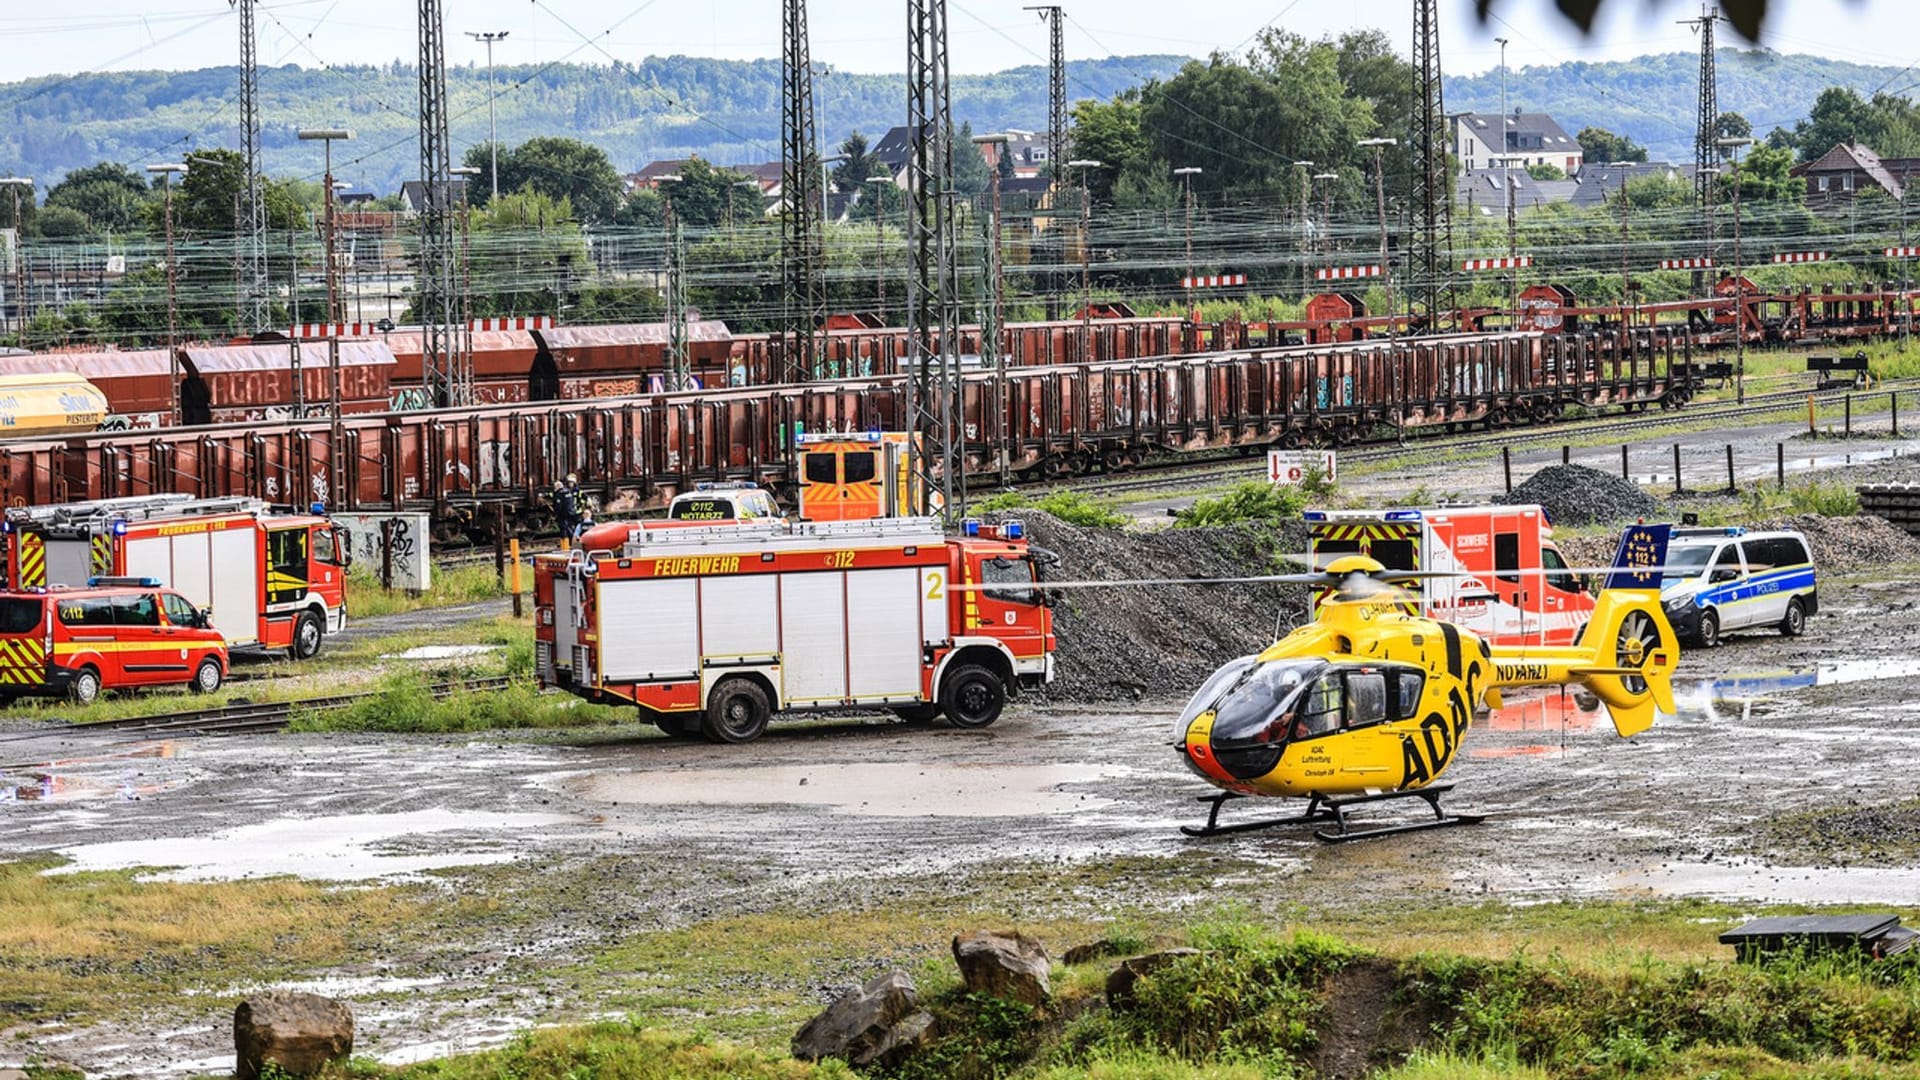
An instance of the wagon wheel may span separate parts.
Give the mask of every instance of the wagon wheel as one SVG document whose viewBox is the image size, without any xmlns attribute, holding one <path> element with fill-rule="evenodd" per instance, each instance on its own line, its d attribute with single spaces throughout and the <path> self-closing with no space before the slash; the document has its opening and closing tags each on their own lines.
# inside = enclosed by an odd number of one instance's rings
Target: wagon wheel
<svg viewBox="0 0 1920 1080">
<path fill-rule="evenodd" d="M 1127 450 L 1128 468 L 1137 468 L 1145 463 L 1149 450 L 1143 446 L 1135 446 Z"/>
<path fill-rule="evenodd" d="M 1352 425 L 1343 425 L 1335 430 L 1334 437 L 1336 444 L 1340 446 L 1349 446 L 1358 441 L 1359 437 L 1358 429 Z"/>
<path fill-rule="evenodd" d="M 1091 472 L 1094 461 L 1094 455 L 1086 451 L 1076 451 L 1070 455 L 1068 460 L 1069 470 L 1072 475 L 1086 475 Z"/>
<path fill-rule="evenodd" d="M 1113 448 L 1103 451 L 1101 457 L 1101 465 L 1103 473 L 1111 475 L 1125 471 L 1128 467 L 1128 457 L 1125 451 L 1119 448 Z"/>
<path fill-rule="evenodd" d="M 1630 611 L 1622 621 L 1616 642 L 1615 667 L 1636 668 L 1644 667 L 1652 653 L 1660 647 L 1659 633 L 1652 619 L 1643 611 Z M 1648 684 L 1644 677 L 1637 675 L 1622 676 L 1622 684 L 1630 693 L 1641 694 L 1647 692 Z"/>
<path fill-rule="evenodd" d="M 1058 481 L 1070 475 L 1071 468 L 1061 455 L 1050 455 L 1039 464 L 1039 474 L 1046 481 Z"/>
</svg>

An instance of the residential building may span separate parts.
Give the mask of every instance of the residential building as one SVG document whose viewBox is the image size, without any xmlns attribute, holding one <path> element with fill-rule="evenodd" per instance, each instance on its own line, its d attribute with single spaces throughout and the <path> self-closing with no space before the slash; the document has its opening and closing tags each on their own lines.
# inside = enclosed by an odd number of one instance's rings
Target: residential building
<svg viewBox="0 0 1920 1080">
<path fill-rule="evenodd" d="M 1453 152 L 1462 170 L 1471 171 L 1500 165 L 1502 157 L 1511 158 L 1511 165 L 1552 164 L 1571 176 L 1582 167 L 1583 154 L 1580 144 L 1548 114 L 1523 112 L 1516 108 L 1511 114 L 1461 113 L 1452 117 L 1454 131 Z"/>
<path fill-rule="evenodd" d="M 1603 205 L 1618 192 L 1623 184 L 1649 178 L 1657 178 L 1688 183 L 1692 182 L 1692 166 L 1679 167 L 1667 162 L 1630 162 L 1626 163 L 1595 163 L 1582 169 L 1571 202 L 1576 207 L 1586 208 Z"/>
<path fill-rule="evenodd" d="M 1819 209 L 1848 204 L 1859 193 L 1876 189 L 1894 199 L 1902 199 L 1911 177 L 1920 176 L 1920 158 L 1883 158 L 1862 143 L 1839 143 L 1817 159 L 1794 166 L 1789 175 L 1802 178 L 1805 184 L 1805 201 L 1810 208 Z"/>
<path fill-rule="evenodd" d="M 990 169 L 1000 169 L 1002 158 L 1011 158 L 1011 175 L 1016 178 L 1029 178 L 1042 176 L 1047 173 L 1051 157 L 1050 139 L 1049 135 L 1015 129 L 1009 129 L 1003 132 L 976 135 L 973 139 Z"/>
<path fill-rule="evenodd" d="M 1517 212 L 1526 212 L 1549 204 L 1570 202 L 1579 186 L 1578 181 L 1570 179 L 1542 181 L 1534 179 L 1523 167 L 1516 165 L 1509 170 L 1496 167 L 1464 171 L 1454 191 L 1457 206 L 1477 216 L 1504 216 L 1506 205 L 1501 193 L 1503 183 L 1510 177 L 1514 188 L 1514 205 Z"/>
<path fill-rule="evenodd" d="M 400 192 L 403 208 L 403 213 L 410 217 L 417 217 L 425 207 L 426 186 L 424 182 L 410 180 L 403 182 Z M 448 181 L 448 193 L 447 206 L 456 207 L 462 202 L 466 191 L 467 177 L 456 177 Z"/>
</svg>

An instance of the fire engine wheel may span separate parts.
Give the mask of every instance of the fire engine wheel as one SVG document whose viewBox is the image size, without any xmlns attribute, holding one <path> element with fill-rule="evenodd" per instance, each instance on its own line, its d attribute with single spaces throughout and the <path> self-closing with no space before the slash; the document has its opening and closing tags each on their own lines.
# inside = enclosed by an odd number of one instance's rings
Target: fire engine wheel
<svg viewBox="0 0 1920 1080">
<path fill-rule="evenodd" d="M 958 728 L 976 728 L 988 726 L 997 720 L 1007 701 L 1006 687 L 1000 678 L 989 669 L 976 665 L 964 665 L 948 674 L 942 686 L 940 704 L 950 722 Z"/>
<path fill-rule="evenodd" d="M 703 726 L 703 732 L 709 740 L 721 743 L 746 743 L 758 738 L 765 730 L 770 718 L 771 708 L 765 692 L 758 684 L 743 678 L 733 678 L 723 682 L 712 691 Z"/>
<path fill-rule="evenodd" d="M 308 611 L 300 616 L 296 623 L 291 651 L 293 658 L 299 660 L 310 659 L 320 652 L 324 638 L 324 626 L 319 616 L 312 611 Z"/>
<path fill-rule="evenodd" d="M 223 674 L 220 663 L 215 659 L 210 657 L 203 660 L 196 670 L 190 688 L 193 692 L 202 694 L 211 693 L 219 689 L 223 681 Z"/>
<path fill-rule="evenodd" d="M 75 676 L 68 689 L 68 697 L 74 704 L 89 705 L 99 700 L 102 692 L 102 682 L 98 671 L 89 666 L 81 669 Z"/>
</svg>

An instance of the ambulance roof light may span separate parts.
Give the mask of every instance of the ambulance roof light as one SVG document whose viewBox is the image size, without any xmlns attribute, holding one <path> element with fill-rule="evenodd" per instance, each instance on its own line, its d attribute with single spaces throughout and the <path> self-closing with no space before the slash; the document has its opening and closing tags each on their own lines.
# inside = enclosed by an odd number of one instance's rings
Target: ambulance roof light
<svg viewBox="0 0 1920 1080">
<path fill-rule="evenodd" d="M 1419 521 L 1422 515 L 1420 511 L 1415 509 L 1402 509 L 1400 510 L 1390 510 L 1386 512 L 1385 519 L 1389 521 Z"/>
<path fill-rule="evenodd" d="M 1303 512 L 1303 519 L 1308 522 L 1323 522 L 1329 519 L 1325 511 L 1313 510 Z"/>
</svg>

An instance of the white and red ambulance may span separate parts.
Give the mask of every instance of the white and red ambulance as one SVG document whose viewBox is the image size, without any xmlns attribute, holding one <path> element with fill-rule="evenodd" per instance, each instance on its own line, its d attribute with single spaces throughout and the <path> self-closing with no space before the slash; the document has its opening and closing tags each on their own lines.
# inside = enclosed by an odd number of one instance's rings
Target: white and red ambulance
<svg viewBox="0 0 1920 1080">
<path fill-rule="evenodd" d="M 1553 543 L 1547 513 L 1537 505 L 1401 508 L 1376 511 L 1306 511 L 1315 567 L 1343 555 L 1364 554 L 1391 569 L 1447 574 L 1421 581 L 1410 589 L 1419 596 L 1420 614 L 1470 628 L 1495 645 L 1573 644 L 1594 611 L 1594 599 Z"/>
<path fill-rule="evenodd" d="M 744 742 L 759 737 L 774 712 L 864 707 L 888 708 L 910 720 L 929 720 L 941 713 L 963 728 L 990 725 L 1017 689 L 1051 681 L 1055 642 L 1047 600 L 1019 523 L 993 528 L 970 522 L 958 537 L 946 536 L 935 518 L 886 518 L 831 522 L 744 521 L 715 527 L 654 528 L 634 522 L 617 545 L 536 558 L 536 667 L 540 681 L 597 701 L 627 701 L 672 734 L 702 733 L 716 742 Z M 601 527 L 595 543 L 607 543 L 607 527 Z"/>
</svg>

